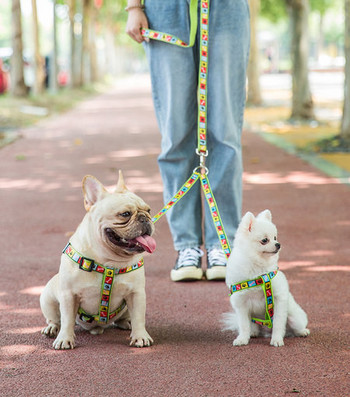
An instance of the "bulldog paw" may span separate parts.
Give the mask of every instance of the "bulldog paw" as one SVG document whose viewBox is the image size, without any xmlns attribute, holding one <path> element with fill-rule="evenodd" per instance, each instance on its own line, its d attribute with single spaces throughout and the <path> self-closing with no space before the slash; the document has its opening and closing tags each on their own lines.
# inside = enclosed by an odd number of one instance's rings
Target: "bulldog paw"
<svg viewBox="0 0 350 397">
<path fill-rule="evenodd" d="M 133 332 L 130 337 L 131 339 L 130 346 L 140 347 L 148 347 L 152 345 L 153 344 L 153 340 L 147 332 L 147 331 L 142 332 L 144 333 L 137 333 L 133 334 Z"/>
<path fill-rule="evenodd" d="M 102 327 L 97 327 L 99 326 L 95 327 L 90 330 L 89 329 L 90 334 L 95 335 L 99 335 L 103 334 L 104 330 L 104 328 Z"/>
<path fill-rule="evenodd" d="M 131 330 L 131 323 L 129 319 L 122 319 L 124 320 L 119 320 L 114 323 L 114 326 L 117 328 L 124 330 Z"/>
<path fill-rule="evenodd" d="M 41 333 L 49 337 L 56 337 L 58 333 L 59 329 L 59 327 L 57 324 L 51 323 L 46 327 L 44 327 L 41 331 Z"/>
<path fill-rule="evenodd" d="M 73 349 L 75 346 L 75 336 L 74 334 L 70 335 L 65 335 L 60 332 L 57 337 L 53 343 L 53 345 L 54 349 L 58 350 Z"/>
</svg>

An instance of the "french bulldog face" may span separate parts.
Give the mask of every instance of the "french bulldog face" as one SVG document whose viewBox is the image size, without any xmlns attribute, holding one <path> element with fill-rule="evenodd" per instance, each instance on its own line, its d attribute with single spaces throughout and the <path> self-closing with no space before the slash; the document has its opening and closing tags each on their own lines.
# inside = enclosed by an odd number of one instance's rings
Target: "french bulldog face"
<svg viewBox="0 0 350 397">
<path fill-rule="evenodd" d="M 154 226 L 150 214 L 150 207 L 139 197 L 127 189 L 121 172 L 120 172 L 117 186 L 114 192 L 110 193 L 105 188 L 94 176 L 86 176 L 83 181 L 83 187 L 85 208 L 89 212 L 91 220 L 91 226 L 98 235 L 103 244 L 119 256 L 128 257 L 145 251 L 151 253 L 155 250 L 156 245 L 155 240 L 151 237 L 154 231 Z"/>
</svg>

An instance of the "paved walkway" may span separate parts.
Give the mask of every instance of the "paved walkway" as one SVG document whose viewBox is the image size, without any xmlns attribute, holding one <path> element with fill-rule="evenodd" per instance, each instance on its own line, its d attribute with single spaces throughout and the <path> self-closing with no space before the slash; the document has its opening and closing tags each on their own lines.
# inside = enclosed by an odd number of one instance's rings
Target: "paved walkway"
<svg viewBox="0 0 350 397">
<path fill-rule="evenodd" d="M 272 348 L 267 339 L 255 339 L 247 347 L 233 348 L 231 332 L 222 332 L 219 320 L 222 313 L 230 309 L 227 289 L 223 282 L 171 283 L 169 274 L 176 257 L 165 218 L 156 224 L 157 251 L 145 258 L 147 285 L 147 328 L 156 344 L 148 349 L 129 348 L 128 343 L 129 332 L 110 329 L 100 336 L 93 336 L 77 328 L 77 348 L 71 351 L 54 351 L 51 346 L 52 341 L 40 335 L 44 322 L 38 302 L 40 292 L 47 281 L 58 269 L 61 249 L 84 215 L 80 183 L 85 174 L 93 174 L 107 185 L 115 185 L 118 168 L 123 169 L 128 187 L 150 203 L 154 213 L 162 207 L 162 187 L 156 161 L 160 143 L 148 85 L 137 81 L 133 84 L 121 84 L 112 91 L 83 103 L 77 108 L 64 115 L 47 120 L 23 132 L 23 138 L 1 149 L 0 164 L 1 273 L 0 282 L 0 372 L 1 396 L 69 396 L 246 396 L 287 396 L 296 393 L 301 396 L 348 396 L 350 388 L 349 374 L 350 266 L 350 224 L 349 187 L 323 174 L 303 160 L 261 139 L 257 134 L 244 132 L 244 210 L 256 212 L 268 208 L 272 211 L 282 245 L 280 265 L 289 279 L 292 292 L 309 315 L 310 338 L 287 338 L 283 348 Z"/>
</svg>

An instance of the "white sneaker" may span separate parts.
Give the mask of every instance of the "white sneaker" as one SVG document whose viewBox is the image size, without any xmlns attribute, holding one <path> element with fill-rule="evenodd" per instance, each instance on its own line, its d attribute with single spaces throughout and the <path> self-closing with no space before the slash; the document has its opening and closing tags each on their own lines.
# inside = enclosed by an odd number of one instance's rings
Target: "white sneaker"
<svg viewBox="0 0 350 397">
<path fill-rule="evenodd" d="M 226 276 L 226 269 L 227 259 L 225 254 L 221 248 L 213 248 L 208 251 L 207 256 L 207 260 L 208 264 L 207 265 L 206 276 L 207 280 L 224 280 Z"/>
<path fill-rule="evenodd" d="M 187 248 L 178 252 L 178 257 L 176 261 L 175 267 L 171 271 L 171 281 L 200 280 L 203 276 L 203 271 L 201 268 L 201 258 L 204 254 L 202 250 L 198 247 L 193 248 Z"/>
</svg>

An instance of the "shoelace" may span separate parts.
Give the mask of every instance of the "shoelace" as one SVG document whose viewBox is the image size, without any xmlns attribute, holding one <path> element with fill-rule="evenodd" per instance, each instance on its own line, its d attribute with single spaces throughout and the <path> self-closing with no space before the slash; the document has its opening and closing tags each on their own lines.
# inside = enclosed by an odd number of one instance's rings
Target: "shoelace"
<svg viewBox="0 0 350 397">
<path fill-rule="evenodd" d="M 179 256 L 178 260 L 177 267 L 188 266 L 197 266 L 198 264 L 199 258 L 203 256 L 204 255 L 203 251 L 199 248 L 186 248 L 186 249 L 179 251 Z"/>
<path fill-rule="evenodd" d="M 220 266 L 226 266 L 227 262 L 226 256 L 222 250 L 223 249 L 216 248 L 212 248 L 214 249 L 209 250 L 208 255 L 208 261 L 210 266 L 215 266 L 213 265 Z"/>
</svg>

